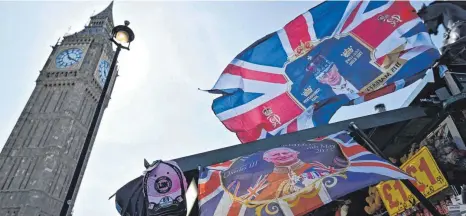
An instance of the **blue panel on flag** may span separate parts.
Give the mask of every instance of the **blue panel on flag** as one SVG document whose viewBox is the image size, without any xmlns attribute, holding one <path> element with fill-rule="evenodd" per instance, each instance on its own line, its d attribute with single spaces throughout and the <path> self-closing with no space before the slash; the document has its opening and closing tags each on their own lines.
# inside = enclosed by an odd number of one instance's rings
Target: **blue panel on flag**
<svg viewBox="0 0 466 216">
<path fill-rule="evenodd" d="M 341 18 L 346 10 L 349 3 L 349 1 L 326 1 L 309 10 L 313 17 L 314 21 L 314 27 L 317 38 L 320 39 L 333 34 L 336 27 L 341 22 Z"/>
<path fill-rule="evenodd" d="M 417 25 L 402 35 L 401 37 L 408 38 L 416 35 L 420 33 L 418 32 L 426 32 L 427 29 L 426 28 L 425 24 L 423 22 L 419 22 Z M 430 37 L 429 38 L 430 40 Z"/>
<path fill-rule="evenodd" d="M 321 101 L 319 105 L 313 112 L 313 118 L 312 118 L 315 125 L 324 125 L 328 123 L 331 119 L 334 112 L 335 113 L 341 107 L 347 105 L 347 103 L 351 100 L 345 95 L 335 95 L 337 96 L 331 98 L 324 101 Z"/>
<path fill-rule="evenodd" d="M 223 97 L 217 98 L 215 99 L 212 107 L 215 113 L 220 113 L 229 109 L 239 106 L 243 104 L 251 101 L 259 97 L 264 94 L 257 93 L 253 93 L 243 92 L 241 89 L 228 97 Z"/>
<path fill-rule="evenodd" d="M 390 1 L 370 1 L 364 12 L 365 13 L 369 12 L 382 6 L 388 3 Z"/>
<path fill-rule="evenodd" d="M 283 66 L 287 59 L 287 55 L 281 44 L 280 40 L 277 34 L 278 33 L 274 33 L 266 40 L 260 43 L 256 46 L 243 52 L 239 57 L 239 59 L 247 61 L 252 63 L 270 66 L 281 67 Z"/>
</svg>

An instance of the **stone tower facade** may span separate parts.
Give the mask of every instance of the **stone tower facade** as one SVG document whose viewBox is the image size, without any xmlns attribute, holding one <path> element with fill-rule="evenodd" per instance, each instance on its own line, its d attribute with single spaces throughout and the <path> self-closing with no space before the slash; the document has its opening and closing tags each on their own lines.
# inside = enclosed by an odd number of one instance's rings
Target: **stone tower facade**
<svg viewBox="0 0 466 216">
<path fill-rule="evenodd" d="M 66 215 L 70 214 L 86 167 L 98 128 L 93 133 L 93 138 L 88 149 L 84 153 L 83 145 L 103 87 L 114 53 L 109 39 L 113 25 L 112 11 L 113 1 L 106 9 L 96 15 L 92 16 L 89 23 L 82 31 L 65 36 L 62 41 L 55 45 L 36 81 L 36 85 L 27 103 L 0 154 L 0 216 L 50 216 L 59 215 L 64 205 L 70 204 Z M 85 161 L 80 172 L 78 184 L 74 186 L 70 185 L 71 180 L 75 172 L 79 172 L 76 165 L 81 154 L 85 154 Z M 114 71 L 105 103 L 103 108 L 107 107 L 118 71 Z M 67 201 L 66 196 L 70 189 L 73 194 L 73 198 Z"/>
</svg>

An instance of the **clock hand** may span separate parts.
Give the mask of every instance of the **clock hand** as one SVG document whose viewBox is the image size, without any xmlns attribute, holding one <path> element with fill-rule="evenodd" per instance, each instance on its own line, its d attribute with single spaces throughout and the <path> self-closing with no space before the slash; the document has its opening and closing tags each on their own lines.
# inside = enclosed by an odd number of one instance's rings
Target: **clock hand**
<svg viewBox="0 0 466 216">
<path fill-rule="evenodd" d="M 68 57 L 69 59 L 74 61 L 77 62 L 79 61 L 75 59 L 70 57 L 69 55 Z"/>
<path fill-rule="evenodd" d="M 73 60 L 70 56 L 68 52 L 66 52 L 66 56 L 68 60 Z"/>
<path fill-rule="evenodd" d="M 66 54 L 69 60 L 71 58 L 69 53 L 67 51 Z"/>
</svg>

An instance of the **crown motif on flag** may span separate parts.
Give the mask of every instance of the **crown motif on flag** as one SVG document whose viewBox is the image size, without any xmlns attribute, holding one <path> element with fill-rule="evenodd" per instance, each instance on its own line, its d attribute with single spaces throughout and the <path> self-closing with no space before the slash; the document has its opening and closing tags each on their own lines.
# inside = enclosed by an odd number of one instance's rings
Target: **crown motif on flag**
<svg viewBox="0 0 466 216">
<path fill-rule="evenodd" d="M 303 42 L 301 40 L 300 45 L 298 45 L 295 49 L 294 48 L 293 55 L 289 56 L 288 59 L 289 62 L 295 61 L 297 59 L 303 56 L 310 51 L 313 47 L 311 41 Z"/>
<path fill-rule="evenodd" d="M 271 116 L 273 113 L 272 109 L 269 107 L 265 107 L 262 112 L 264 112 L 262 113 L 266 116 Z"/>
<path fill-rule="evenodd" d="M 309 87 L 306 87 L 302 93 L 303 96 L 308 97 L 313 91 L 314 90 L 310 87 L 312 86 L 307 86 Z"/>
</svg>

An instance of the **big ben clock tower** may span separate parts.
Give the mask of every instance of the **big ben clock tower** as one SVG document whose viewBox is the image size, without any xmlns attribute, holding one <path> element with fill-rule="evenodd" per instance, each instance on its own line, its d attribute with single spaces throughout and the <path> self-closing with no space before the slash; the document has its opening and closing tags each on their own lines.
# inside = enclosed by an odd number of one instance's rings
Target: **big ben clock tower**
<svg viewBox="0 0 466 216">
<path fill-rule="evenodd" d="M 112 58 L 115 53 L 109 40 L 114 25 L 112 15 L 113 2 L 105 9 L 96 15 L 92 16 L 88 25 L 81 31 L 64 37 L 62 41 L 54 46 L 50 55 L 36 81 L 36 85 L 27 103 L 0 154 L 0 216 L 51 216 L 60 215 L 64 205 L 72 206 L 65 211 L 69 216 L 93 145 L 99 122 L 93 132 L 93 137 L 87 151 L 83 152 L 83 145 L 105 81 L 109 70 Z M 107 106 L 117 74 L 115 69 L 103 107 Z M 79 179 L 76 185 L 69 185 L 75 172 L 79 172 Z M 86 156 L 82 168 L 78 169 L 78 159 L 82 154 Z M 71 199 L 67 198 L 69 193 L 74 194 Z M 102 116 L 101 112 L 99 123 Z"/>
</svg>

